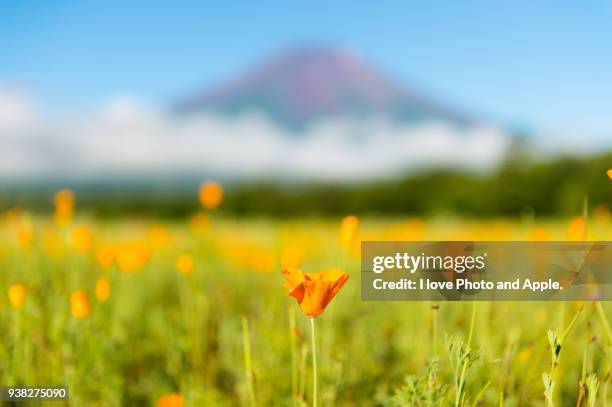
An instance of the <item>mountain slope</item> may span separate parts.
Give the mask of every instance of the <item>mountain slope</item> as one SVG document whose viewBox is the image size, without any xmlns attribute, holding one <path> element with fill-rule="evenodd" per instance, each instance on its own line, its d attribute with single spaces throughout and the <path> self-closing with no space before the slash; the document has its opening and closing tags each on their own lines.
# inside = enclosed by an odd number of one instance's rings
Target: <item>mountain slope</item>
<svg viewBox="0 0 612 407">
<path fill-rule="evenodd" d="M 458 124 L 468 124 L 470 119 L 428 100 L 389 78 L 360 58 L 346 51 L 326 48 L 299 48 L 282 53 L 265 61 L 253 70 L 230 82 L 208 91 L 195 93 L 176 104 L 174 110 L 180 113 L 189 113 L 209 111 L 232 115 L 255 110 L 264 112 L 277 122 L 291 128 L 300 129 L 319 119 L 338 116 L 349 117 L 386 116 L 394 120 L 404 122 L 416 122 L 428 120 L 441 120 Z"/>
</svg>

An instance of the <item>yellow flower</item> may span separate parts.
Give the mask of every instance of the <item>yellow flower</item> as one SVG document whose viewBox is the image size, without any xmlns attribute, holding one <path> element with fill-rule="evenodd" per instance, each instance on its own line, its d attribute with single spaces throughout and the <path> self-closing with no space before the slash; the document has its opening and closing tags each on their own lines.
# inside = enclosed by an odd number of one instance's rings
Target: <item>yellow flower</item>
<svg viewBox="0 0 612 407">
<path fill-rule="evenodd" d="M 340 230 L 340 242 L 342 246 L 348 247 L 352 244 L 355 239 L 356 238 L 359 224 L 359 220 L 356 216 L 350 215 L 343 218 L 341 223 Z"/>
<path fill-rule="evenodd" d="M 92 246 L 93 238 L 92 233 L 90 229 L 87 225 L 78 225 L 72 230 L 71 237 L 73 247 L 78 251 L 82 252 L 86 252 L 90 250 Z"/>
<path fill-rule="evenodd" d="M 100 246 L 96 252 L 96 259 L 98 263 L 103 269 L 107 269 L 111 267 L 113 263 L 114 259 L 114 250 L 112 246 L 108 244 L 105 244 Z"/>
<path fill-rule="evenodd" d="M 329 269 L 319 273 L 303 273 L 300 269 L 294 268 L 282 270 L 285 278 L 285 287 L 289 292 L 297 301 L 304 315 L 311 317 L 315 317 L 321 314 L 330 302 L 339 291 L 348 279 L 349 275 L 338 269 Z"/>
<path fill-rule="evenodd" d="M 14 284 L 9 287 L 8 292 L 9 301 L 13 308 L 18 309 L 22 308 L 25 301 L 26 291 L 25 287 L 21 284 Z"/>
<path fill-rule="evenodd" d="M 171 393 L 169 394 L 165 394 L 160 397 L 157 403 L 157 407 L 184 407 L 184 402 L 183 398 L 180 394 L 176 393 Z"/>
<path fill-rule="evenodd" d="M 119 245 L 115 254 L 115 259 L 120 270 L 124 272 L 134 272 L 139 270 L 146 265 L 151 255 L 150 250 L 146 242 L 139 240 L 135 240 Z"/>
<path fill-rule="evenodd" d="M 193 258 L 190 254 L 184 253 L 179 256 L 176 260 L 176 268 L 178 272 L 185 275 L 189 275 L 194 271 L 195 267 L 195 263 Z"/>
<path fill-rule="evenodd" d="M 205 208 L 209 209 L 213 209 L 217 208 L 220 204 L 223 198 L 223 190 L 220 184 L 214 181 L 207 181 L 200 186 L 199 193 L 199 198 L 201 203 Z"/>
<path fill-rule="evenodd" d="M 611 179 L 612 179 L 612 169 L 609 169 L 607 172 L 608 177 Z"/>
<path fill-rule="evenodd" d="M 105 277 L 101 276 L 96 280 L 95 295 L 98 300 L 102 302 L 106 302 L 110 296 L 111 288 L 109 280 Z"/>
<path fill-rule="evenodd" d="M 88 295 L 85 291 L 78 290 L 73 292 L 70 297 L 71 311 L 74 318 L 81 319 L 86 318 L 90 313 L 90 307 Z"/>
</svg>

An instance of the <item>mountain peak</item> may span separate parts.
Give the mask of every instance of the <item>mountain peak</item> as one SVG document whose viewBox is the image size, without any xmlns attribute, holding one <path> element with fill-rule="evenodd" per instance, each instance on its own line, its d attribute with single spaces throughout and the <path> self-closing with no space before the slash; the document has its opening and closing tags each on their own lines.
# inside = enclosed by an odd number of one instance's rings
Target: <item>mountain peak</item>
<svg viewBox="0 0 612 407">
<path fill-rule="evenodd" d="M 210 111 L 230 115 L 238 114 L 251 110 L 262 111 L 281 124 L 299 129 L 317 120 L 332 117 L 352 117 L 385 116 L 394 120 L 414 122 L 428 120 L 442 120 L 458 123 L 466 123 L 466 119 L 419 96 L 381 72 L 351 50 L 344 48 L 320 47 L 298 47 L 272 56 L 238 78 L 211 90 L 196 93 L 177 104 L 176 111 L 183 113 Z"/>
</svg>

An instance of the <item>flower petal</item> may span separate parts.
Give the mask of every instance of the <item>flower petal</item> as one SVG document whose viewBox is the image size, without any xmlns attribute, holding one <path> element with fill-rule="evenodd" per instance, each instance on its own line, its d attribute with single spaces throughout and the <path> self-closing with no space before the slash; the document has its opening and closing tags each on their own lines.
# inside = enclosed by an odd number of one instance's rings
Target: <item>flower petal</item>
<svg viewBox="0 0 612 407">
<path fill-rule="evenodd" d="M 321 279 L 321 273 L 313 272 L 306 272 L 304 274 L 307 281 L 316 281 Z"/>
<path fill-rule="evenodd" d="M 304 295 L 302 301 L 300 302 L 300 306 L 303 312 L 306 316 L 316 317 L 322 313 L 325 307 L 326 298 L 329 292 L 331 286 L 331 282 L 317 281 L 307 281 L 302 284 L 304 288 Z"/>
<path fill-rule="evenodd" d="M 334 282 L 330 288 L 330 290 L 326 299 L 326 303 L 325 301 L 324 306 L 325 308 L 331 301 L 339 291 L 349 278 L 349 274 L 344 273 L 343 274 L 338 280 Z"/>
<path fill-rule="evenodd" d="M 282 270 L 282 273 L 285 279 L 284 287 L 291 292 L 302 283 L 307 280 L 306 279 L 303 272 L 298 268 L 290 268 Z"/>
<path fill-rule="evenodd" d="M 346 275 L 346 273 L 340 269 L 338 268 L 333 268 L 322 271 L 320 274 L 320 279 L 324 281 L 327 281 L 334 282 L 338 280 L 344 275 Z"/>
<path fill-rule="evenodd" d="M 300 284 L 294 289 L 290 292 L 290 295 L 294 297 L 297 301 L 299 303 L 301 303 L 303 301 L 305 290 L 303 284 Z"/>
</svg>

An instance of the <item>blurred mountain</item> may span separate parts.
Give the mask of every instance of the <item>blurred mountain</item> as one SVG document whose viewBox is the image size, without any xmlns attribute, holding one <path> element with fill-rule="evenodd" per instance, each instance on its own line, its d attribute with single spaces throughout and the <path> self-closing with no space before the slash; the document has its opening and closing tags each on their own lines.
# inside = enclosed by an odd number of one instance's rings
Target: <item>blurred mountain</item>
<svg viewBox="0 0 612 407">
<path fill-rule="evenodd" d="M 226 115 L 236 115 L 250 111 L 264 112 L 276 122 L 292 129 L 301 129 L 317 120 L 332 117 L 343 117 L 358 118 L 374 116 L 383 116 L 395 121 L 414 123 L 426 121 L 442 121 L 460 125 L 471 124 L 471 119 L 423 96 L 391 78 L 355 54 L 343 49 L 310 47 L 293 49 L 279 54 L 270 58 L 238 78 L 213 89 L 198 92 L 179 101 L 173 108 L 178 113 L 216 112 Z"/>
</svg>

